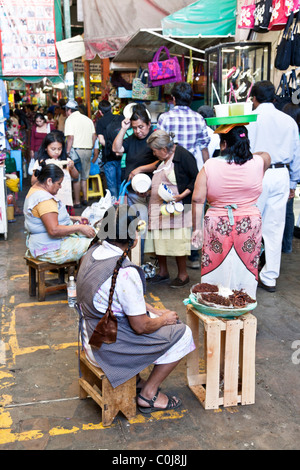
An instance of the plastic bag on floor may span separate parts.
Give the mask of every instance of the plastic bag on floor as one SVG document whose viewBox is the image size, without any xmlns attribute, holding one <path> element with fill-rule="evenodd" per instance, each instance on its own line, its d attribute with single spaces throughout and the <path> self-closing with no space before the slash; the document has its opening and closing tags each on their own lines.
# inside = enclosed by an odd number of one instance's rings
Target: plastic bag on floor
<svg viewBox="0 0 300 470">
<path fill-rule="evenodd" d="M 108 209 L 108 208 L 112 206 L 113 203 L 111 194 L 109 190 L 106 190 L 106 192 L 105 196 L 100 198 L 99 202 L 94 203 L 90 206 L 86 207 L 86 209 L 82 212 L 81 217 L 87 218 L 89 222 L 89 224 L 94 226 L 99 222 L 101 221 L 105 213 Z"/>
</svg>

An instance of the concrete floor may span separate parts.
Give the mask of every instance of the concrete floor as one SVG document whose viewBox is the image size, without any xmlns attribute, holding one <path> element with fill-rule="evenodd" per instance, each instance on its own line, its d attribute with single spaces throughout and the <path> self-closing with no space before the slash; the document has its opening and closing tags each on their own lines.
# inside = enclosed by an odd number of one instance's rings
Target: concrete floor
<svg viewBox="0 0 300 470">
<path fill-rule="evenodd" d="M 255 404 L 251 405 L 205 410 L 187 386 L 185 359 L 180 364 L 163 384 L 163 390 L 181 397 L 183 404 L 179 411 L 156 413 L 147 418 L 138 413 L 136 418 L 127 421 L 120 413 L 109 428 L 103 428 L 101 421 L 101 409 L 90 399 L 78 400 L 77 327 L 77 316 L 67 304 L 65 292 L 48 295 L 45 302 L 41 303 L 28 295 L 28 274 L 23 257 L 25 249 L 24 218 L 19 216 L 14 223 L 10 224 L 7 242 L 0 236 L 1 321 L 0 366 L 0 450 L 93 450 L 106 449 L 115 451 L 172 450 L 294 450 L 300 448 L 300 320 L 299 293 L 300 239 L 294 239 L 293 253 L 282 257 L 282 268 L 275 295 L 258 289 L 258 306 L 254 313 L 258 322 L 258 329 L 256 349 L 256 395 Z M 189 294 L 189 287 L 176 290 L 169 289 L 166 284 L 148 290 L 147 301 L 177 310 L 182 320 L 186 318 L 185 308 L 182 302 Z M 191 285 L 199 281 L 199 270 L 190 270 Z M 170 259 L 171 273 L 175 274 L 174 260 Z"/>
</svg>

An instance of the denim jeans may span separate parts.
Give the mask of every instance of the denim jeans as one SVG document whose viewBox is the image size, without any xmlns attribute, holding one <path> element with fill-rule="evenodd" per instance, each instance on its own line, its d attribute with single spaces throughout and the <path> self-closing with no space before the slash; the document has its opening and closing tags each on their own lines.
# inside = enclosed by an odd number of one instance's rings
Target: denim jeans
<svg viewBox="0 0 300 470">
<path fill-rule="evenodd" d="M 105 163 L 104 167 L 104 171 L 108 188 L 111 193 L 111 195 L 116 197 L 118 199 L 121 182 L 121 161 L 113 160 L 115 161 L 110 161 Z"/>
<path fill-rule="evenodd" d="M 285 253 L 291 253 L 292 251 L 292 242 L 293 238 L 295 221 L 294 212 L 294 198 L 292 198 L 287 201 L 286 216 L 285 227 L 283 236 L 282 247 L 282 251 Z"/>
</svg>

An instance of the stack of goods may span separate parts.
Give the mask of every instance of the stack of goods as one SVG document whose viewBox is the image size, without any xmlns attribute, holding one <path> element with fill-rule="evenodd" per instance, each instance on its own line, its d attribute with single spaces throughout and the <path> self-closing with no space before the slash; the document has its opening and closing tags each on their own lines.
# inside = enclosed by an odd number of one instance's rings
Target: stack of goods
<svg viewBox="0 0 300 470">
<path fill-rule="evenodd" d="M 200 283 L 193 286 L 191 291 L 196 298 L 198 303 L 211 307 L 220 308 L 220 307 L 224 308 L 235 309 L 246 308 L 250 304 L 257 302 L 253 299 L 246 293 L 242 290 L 232 290 L 219 285 L 215 285 L 204 283 Z"/>
</svg>

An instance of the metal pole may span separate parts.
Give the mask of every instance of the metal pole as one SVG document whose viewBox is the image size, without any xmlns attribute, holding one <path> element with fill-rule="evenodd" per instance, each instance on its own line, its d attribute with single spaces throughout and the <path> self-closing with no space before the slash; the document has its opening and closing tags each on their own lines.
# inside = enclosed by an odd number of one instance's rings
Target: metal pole
<svg viewBox="0 0 300 470">
<path fill-rule="evenodd" d="M 72 38 L 71 37 L 71 21 L 70 8 L 70 4 L 69 0 L 65 0 L 63 1 L 64 9 L 64 21 L 65 35 L 66 39 Z M 67 70 L 68 74 L 73 75 L 73 84 L 68 84 L 67 89 L 68 100 L 74 100 L 75 95 L 74 90 L 74 80 L 73 63 L 74 62 L 70 61 L 68 62 L 67 63 Z"/>
</svg>

